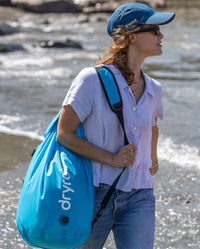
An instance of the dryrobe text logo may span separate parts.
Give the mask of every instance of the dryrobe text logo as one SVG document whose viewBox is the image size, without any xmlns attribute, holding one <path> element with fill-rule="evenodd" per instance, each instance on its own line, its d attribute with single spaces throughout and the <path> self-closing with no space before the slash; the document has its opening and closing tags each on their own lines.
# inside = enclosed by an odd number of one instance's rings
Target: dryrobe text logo
<svg viewBox="0 0 200 249">
<path fill-rule="evenodd" d="M 70 178 L 70 175 L 68 171 L 67 174 L 64 170 L 62 184 L 63 189 L 62 194 L 62 200 L 57 201 L 62 204 L 61 205 L 61 206 L 63 210 L 69 210 L 71 207 L 71 197 L 67 197 L 67 194 L 70 192 L 74 193 L 75 192 L 71 187 L 71 183 L 69 182 Z"/>
</svg>

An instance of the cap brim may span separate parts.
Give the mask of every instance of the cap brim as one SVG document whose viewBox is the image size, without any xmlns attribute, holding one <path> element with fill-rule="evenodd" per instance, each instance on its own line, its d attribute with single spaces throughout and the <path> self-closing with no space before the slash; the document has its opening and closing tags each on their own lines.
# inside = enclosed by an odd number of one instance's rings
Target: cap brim
<svg viewBox="0 0 200 249">
<path fill-rule="evenodd" d="M 146 22 L 143 24 L 149 24 L 153 25 L 157 24 L 158 25 L 162 25 L 166 24 L 170 22 L 174 19 L 175 15 L 175 13 L 155 13 L 155 14 L 148 18 Z"/>
</svg>

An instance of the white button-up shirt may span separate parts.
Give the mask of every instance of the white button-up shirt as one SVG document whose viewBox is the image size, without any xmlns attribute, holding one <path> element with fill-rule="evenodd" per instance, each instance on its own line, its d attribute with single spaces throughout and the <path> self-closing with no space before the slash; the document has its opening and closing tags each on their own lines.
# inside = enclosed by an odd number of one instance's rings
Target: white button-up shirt
<svg viewBox="0 0 200 249">
<path fill-rule="evenodd" d="M 131 189 L 154 188 L 153 180 L 149 170 L 152 164 L 151 159 L 151 148 L 152 126 L 156 125 L 155 118 L 163 119 L 162 92 L 162 87 L 157 81 L 144 74 L 145 84 L 145 90 L 142 96 L 137 103 L 131 90 L 124 78 L 118 69 L 111 65 L 105 65 L 111 69 L 115 76 L 119 87 L 123 103 L 123 111 L 125 127 L 126 132 L 129 143 L 134 143 L 137 148 L 136 155 L 136 160 L 133 165 L 127 166 L 125 171 L 121 177 L 119 182 L 117 188 L 123 191 L 131 191 Z M 112 153 L 117 153 L 124 144 L 124 135 L 121 126 L 115 113 L 111 111 L 95 69 L 91 67 L 82 70 L 74 80 L 62 105 L 70 105 L 74 109 L 83 125 L 86 137 L 89 142 Z M 93 178 L 94 186 L 99 186 L 99 182 L 111 185 L 122 169 L 92 161 L 93 173 Z"/>
</svg>

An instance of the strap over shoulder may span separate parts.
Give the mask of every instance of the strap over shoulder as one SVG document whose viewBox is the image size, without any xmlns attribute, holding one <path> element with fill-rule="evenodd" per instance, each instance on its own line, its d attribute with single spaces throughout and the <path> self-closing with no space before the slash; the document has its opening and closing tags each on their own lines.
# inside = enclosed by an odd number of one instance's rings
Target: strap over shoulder
<svg viewBox="0 0 200 249">
<path fill-rule="evenodd" d="M 113 73 L 108 67 L 99 65 L 95 67 L 96 70 L 100 81 L 104 90 L 105 94 L 109 104 L 112 111 L 115 112 L 118 117 L 119 120 L 124 132 L 124 141 L 125 145 L 129 144 L 126 134 L 125 130 L 123 114 L 123 104 L 118 84 L 115 77 Z"/>
<path fill-rule="evenodd" d="M 113 73 L 108 67 L 102 66 L 96 66 L 95 68 L 97 72 L 98 76 L 103 88 L 109 104 L 113 112 L 117 112 L 118 110 L 123 108 L 123 105 L 121 96 L 117 82 L 115 77 Z"/>
</svg>

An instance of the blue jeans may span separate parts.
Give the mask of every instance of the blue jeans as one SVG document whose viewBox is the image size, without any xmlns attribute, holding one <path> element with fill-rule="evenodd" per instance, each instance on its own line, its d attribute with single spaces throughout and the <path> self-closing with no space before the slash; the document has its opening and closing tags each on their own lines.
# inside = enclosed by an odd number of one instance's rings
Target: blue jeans
<svg viewBox="0 0 200 249">
<path fill-rule="evenodd" d="M 153 249 L 154 234 L 155 226 L 155 198 L 153 194 L 153 189 L 141 189 L 139 190 L 133 190 L 130 192 L 124 192 L 120 190 L 115 190 L 109 201 L 107 208 L 104 210 L 102 215 L 96 223 L 95 223 L 89 238 L 87 242 L 79 248 L 82 249 L 102 249 L 111 230 L 113 231 L 114 236 L 117 249 Z M 107 191 L 109 186 L 102 183 L 96 190 L 95 204 L 94 217 L 100 207 L 100 204 Z"/>
</svg>

